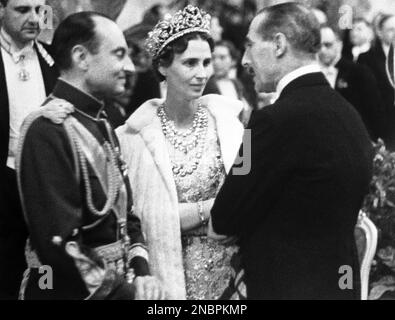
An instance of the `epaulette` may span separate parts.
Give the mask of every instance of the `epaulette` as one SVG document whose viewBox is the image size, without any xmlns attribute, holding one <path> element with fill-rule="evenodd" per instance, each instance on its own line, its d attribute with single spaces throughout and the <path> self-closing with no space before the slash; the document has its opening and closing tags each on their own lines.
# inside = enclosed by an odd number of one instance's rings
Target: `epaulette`
<svg viewBox="0 0 395 320">
<path fill-rule="evenodd" d="M 47 64 L 51 67 L 53 67 L 54 63 L 55 63 L 53 59 L 49 53 L 47 51 L 42 44 L 37 41 L 36 40 L 36 44 L 38 51 Z"/>
</svg>

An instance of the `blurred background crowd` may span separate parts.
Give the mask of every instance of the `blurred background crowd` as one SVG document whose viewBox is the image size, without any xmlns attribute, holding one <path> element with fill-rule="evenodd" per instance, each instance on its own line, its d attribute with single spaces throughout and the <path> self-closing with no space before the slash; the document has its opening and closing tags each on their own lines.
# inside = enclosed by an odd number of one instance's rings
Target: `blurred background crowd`
<svg viewBox="0 0 395 320">
<path fill-rule="evenodd" d="M 75 12 L 87 10 L 94 10 L 105 14 L 116 21 L 124 31 L 136 69 L 135 74 L 129 77 L 128 89 L 124 95 L 113 101 L 108 101 L 107 111 L 114 126 L 119 126 L 144 102 L 150 98 L 163 97 L 166 91 L 166 85 L 157 80 L 152 70 L 149 56 L 144 49 L 144 42 L 148 33 L 159 20 L 189 4 L 194 4 L 204 9 L 212 15 L 212 35 L 216 43 L 213 55 L 213 75 L 207 85 L 205 93 L 218 93 L 244 100 L 246 107 L 241 118 L 246 124 L 251 110 L 265 106 L 272 101 L 273 95 L 257 94 L 254 89 L 254 85 L 248 73 L 240 64 L 244 48 L 244 40 L 247 33 L 249 24 L 256 13 L 262 7 L 286 1 L 272 0 L 125 0 L 48 0 L 47 3 L 54 9 L 54 27 L 68 15 Z M 388 125 L 383 123 L 392 109 L 394 97 L 394 91 L 387 77 L 385 69 L 385 61 L 389 46 L 395 37 L 395 0 L 300 0 L 313 8 L 323 26 L 322 33 L 323 39 L 322 48 L 319 58 L 324 73 L 333 87 L 345 96 L 359 111 L 373 138 L 381 137 L 388 141 L 390 148 L 393 140 Z M 50 43 L 52 35 L 50 29 L 41 35 L 41 39 Z M 360 96 L 360 91 L 364 91 L 365 95 Z M 362 71 L 358 64 L 364 66 Z"/>
</svg>

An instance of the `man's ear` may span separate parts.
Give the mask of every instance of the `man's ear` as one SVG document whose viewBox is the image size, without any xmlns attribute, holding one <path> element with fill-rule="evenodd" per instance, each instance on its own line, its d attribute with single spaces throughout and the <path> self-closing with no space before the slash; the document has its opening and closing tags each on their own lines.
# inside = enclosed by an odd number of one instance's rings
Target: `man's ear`
<svg viewBox="0 0 395 320">
<path fill-rule="evenodd" d="M 89 68 L 89 57 L 87 48 L 82 45 L 75 45 L 71 50 L 71 58 L 74 65 L 85 71 Z"/>
<path fill-rule="evenodd" d="M 275 48 L 275 53 L 276 57 L 282 57 L 285 53 L 287 49 L 288 44 L 288 40 L 287 39 L 283 33 L 278 33 L 273 37 L 273 41 Z"/>
</svg>

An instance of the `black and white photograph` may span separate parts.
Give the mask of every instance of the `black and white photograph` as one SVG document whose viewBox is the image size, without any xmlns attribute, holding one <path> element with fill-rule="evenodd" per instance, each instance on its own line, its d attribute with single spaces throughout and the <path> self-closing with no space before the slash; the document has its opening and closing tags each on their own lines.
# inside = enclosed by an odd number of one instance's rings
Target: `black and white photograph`
<svg viewBox="0 0 395 320">
<path fill-rule="evenodd" d="M 0 0 L 0 300 L 147 300 L 143 314 L 155 316 L 191 317 L 195 315 L 246 315 L 250 300 L 395 300 L 395 0 Z M 195 304 L 168 304 L 164 301 L 191 301 Z"/>
</svg>

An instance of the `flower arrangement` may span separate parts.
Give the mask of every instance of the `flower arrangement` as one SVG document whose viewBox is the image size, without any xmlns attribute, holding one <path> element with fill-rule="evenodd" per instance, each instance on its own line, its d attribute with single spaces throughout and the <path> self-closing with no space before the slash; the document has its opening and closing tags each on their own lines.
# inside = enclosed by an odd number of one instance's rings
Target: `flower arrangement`
<svg viewBox="0 0 395 320">
<path fill-rule="evenodd" d="M 381 140 L 374 146 L 375 154 L 373 168 L 373 177 L 370 186 L 369 194 L 365 198 L 363 209 L 375 224 L 378 230 L 379 237 L 375 260 L 374 260 L 371 273 L 371 284 L 370 299 L 375 300 L 380 299 L 395 298 L 395 154 L 388 151 Z"/>
</svg>

